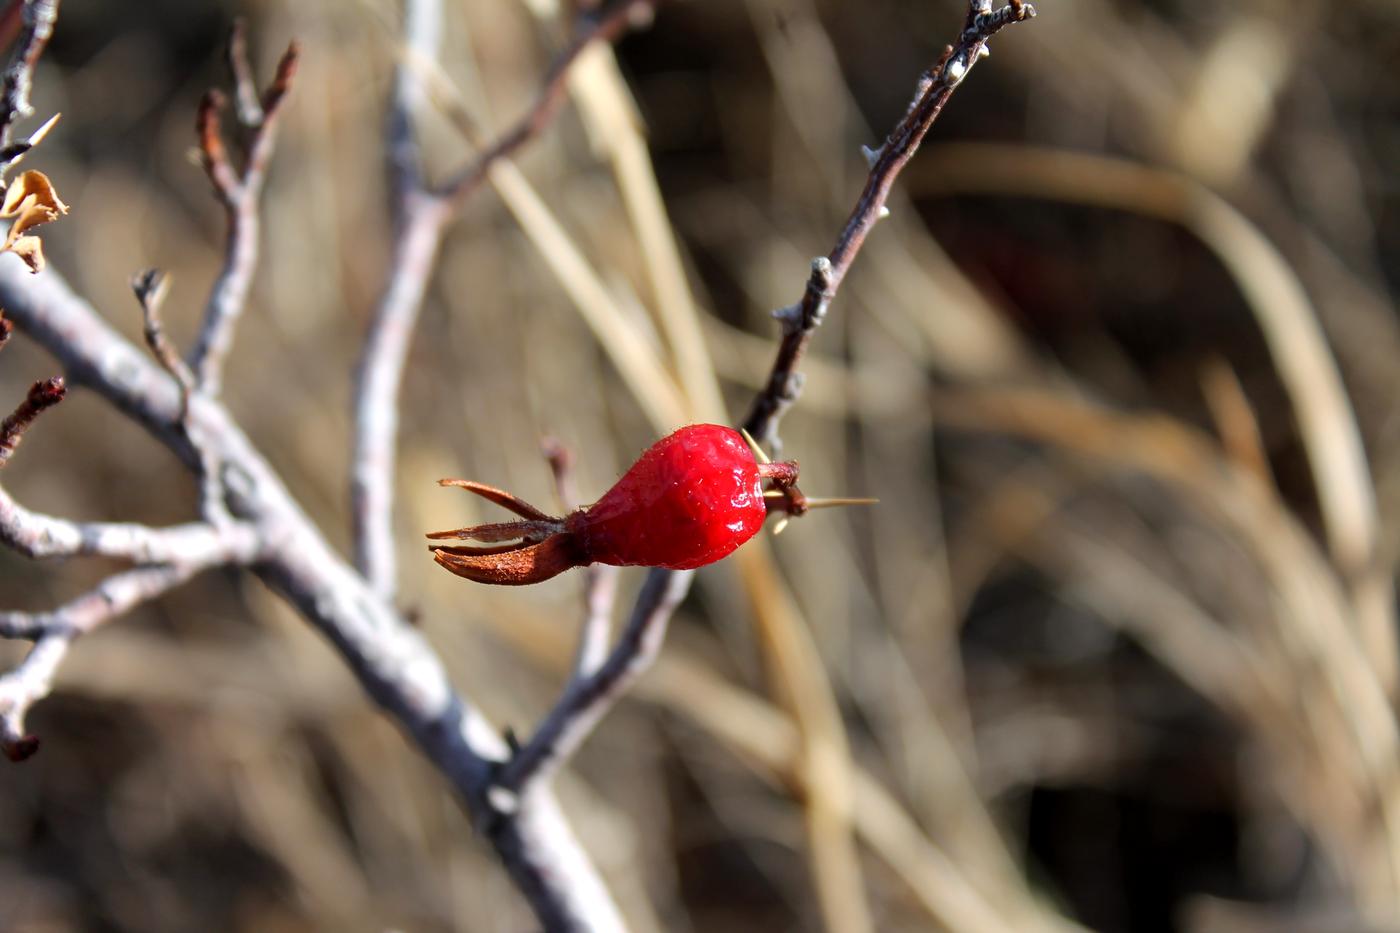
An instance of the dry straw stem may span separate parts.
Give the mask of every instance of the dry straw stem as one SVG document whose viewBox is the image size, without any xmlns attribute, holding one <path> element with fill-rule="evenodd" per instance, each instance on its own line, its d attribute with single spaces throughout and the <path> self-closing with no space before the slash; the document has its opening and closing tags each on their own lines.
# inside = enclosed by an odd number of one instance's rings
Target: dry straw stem
<svg viewBox="0 0 1400 933">
<path fill-rule="evenodd" d="M 1313 740 L 1324 746 L 1315 759 L 1324 768 L 1337 767 L 1346 775 L 1359 808 L 1339 834 L 1369 838 L 1363 855 L 1333 850 L 1345 865 L 1365 867 L 1366 873 L 1353 877 L 1365 906 L 1394 910 L 1400 903 L 1400 788 L 1395 780 L 1400 744 L 1396 720 L 1375 669 L 1355 634 L 1355 611 L 1333 569 L 1295 517 L 1258 478 L 1221 457 L 1208 439 L 1166 418 L 1140 418 L 1097 409 L 1043 392 L 951 393 L 935 399 L 935 414 L 945 425 L 1006 433 L 1044 443 L 1157 480 L 1195 505 L 1235 537 L 1257 563 L 1275 595 L 1280 613 L 1266 632 L 1276 639 L 1290 666 L 1288 682 L 1313 699 L 1302 713 L 1320 724 L 1313 727 Z M 1306 815 L 1321 836 L 1333 835 L 1327 820 L 1335 811 L 1331 808 Z M 1324 717 L 1334 717 L 1334 726 L 1321 724 Z"/>
<path fill-rule="evenodd" d="M 655 311 L 678 374 L 678 381 L 688 404 L 688 421 L 723 421 L 727 415 L 701 325 L 701 315 L 688 281 L 677 239 L 664 204 L 637 110 L 611 48 L 598 46 L 584 55 L 571 73 L 570 88 L 595 146 L 607 154 L 639 247 L 651 287 Z"/>
<path fill-rule="evenodd" d="M 1004 886 L 1002 877 L 969 874 L 928 837 L 897 799 L 867 769 L 853 763 L 851 816 L 854 830 L 865 845 L 906 887 L 908 892 L 935 923 L 950 930 L 1002 931 L 1023 930 L 1065 931 L 1082 929 L 1036 901 L 1023 885 Z M 730 683 L 683 646 L 672 644 L 635 688 L 635 697 L 657 704 L 704 731 L 762 778 L 803 797 L 813 792 L 800 727 L 790 715 L 763 698 Z M 495 613 L 489 620 L 496 634 L 540 665 L 560 672 L 569 662 L 554 627 L 529 614 Z"/>
<path fill-rule="evenodd" d="M 1185 176 L 1117 159 L 1062 151 L 991 145 L 942 146 L 918 167 L 913 187 L 919 192 L 971 191 L 1028 196 L 1123 209 L 1183 226 L 1213 251 L 1236 281 L 1269 346 L 1280 378 L 1289 394 L 1314 477 L 1330 549 L 1355 605 L 1360 637 L 1387 695 L 1395 697 L 1399 659 L 1391 579 L 1379 560 L 1379 524 L 1372 481 L 1356 420 L 1335 362 L 1303 286 L 1283 256 L 1247 218 L 1221 198 Z"/>
<path fill-rule="evenodd" d="M 1356 785 L 1335 766 L 1352 751 L 1334 752 L 1330 738 L 1347 730 L 1343 724 L 1317 723 L 1313 715 L 1295 710 L 1300 658 L 1287 658 L 1275 642 L 1272 618 L 1261 619 L 1255 627 L 1226 626 L 1161 569 L 1164 562 L 1149 537 L 1145 549 L 1109 521 L 1075 522 L 1075 511 L 1061 508 L 1069 498 L 1102 481 L 1101 471 L 1076 470 L 1070 479 L 1043 462 L 1036 462 L 995 483 L 963 519 L 953 536 L 959 543 L 953 576 L 963 594 L 975 591 L 993 563 L 1013 553 L 1063 584 L 1063 595 L 1136 640 L 1200 694 L 1236 720 L 1268 752 L 1270 787 L 1313 827 L 1327 852 L 1355 879 L 1374 861 L 1374 829 L 1367 810 L 1355 812 Z"/>
</svg>

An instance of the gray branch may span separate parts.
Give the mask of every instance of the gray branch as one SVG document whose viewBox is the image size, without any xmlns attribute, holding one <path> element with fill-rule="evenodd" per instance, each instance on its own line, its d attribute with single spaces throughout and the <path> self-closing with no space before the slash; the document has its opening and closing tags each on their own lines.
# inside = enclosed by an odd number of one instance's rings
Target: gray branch
<svg viewBox="0 0 1400 933">
<path fill-rule="evenodd" d="M 38 749 L 38 739 L 25 733 L 25 718 L 32 705 L 49 694 L 58 668 L 75 639 L 112 619 L 184 582 L 201 570 L 225 561 L 212 559 L 203 562 L 185 561 L 175 565 L 140 567 L 109 577 L 95 589 L 61 608 L 47 613 L 0 613 L 0 637 L 34 640 L 34 645 L 19 666 L 0 678 L 0 751 L 15 762 L 29 757 Z"/>
<path fill-rule="evenodd" d="M 225 529 L 201 522 L 160 528 L 134 523 L 80 523 L 33 512 L 18 504 L 4 487 L 0 487 L 0 542 L 31 558 L 102 556 L 141 564 L 206 563 L 212 560 L 250 562 L 256 552 L 257 538 L 252 527 L 239 523 Z"/>
<path fill-rule="evenodd" d="M 230 349 L 236 324 L 246 305 L 258 258 L 260 227 L 259 201 L 275 140 L 277 119 L 295 73 L 299 50 L 294 42 L 282 57 L 275 76 L 260 106 L 257 124 L 249 144 L 247 160 L 241 173 L 234 169 L 223 142 L 219 113 L 224 103 L 223 96 L 211 90 L 201 102 L 197 124 L 202 160 L 216 195 L 225 210 L 227 227 L 224 261 L 206 305 L 204 320 L 189 361 L 199 392 L 217 398 L 221 387 L 223 363 Z M 250 94 L 241 65 L 234 66 L 236 91 L 241 97 Z M 230 46 L 241 47 L 241 33 L 236 29 Z M 233 51 L 230 58 L 240 62 L 242 51 Z"/>
<path fill-rule="evenodd" d="M 52 33 L 59 9 L 59 0 L 25 0 L 22 11 L 23 27 L 9 63 L 0 79 L 0 151 L 0 174 L 28 150 L 28 144 L 12 147 L 13 123 L 34 114 L 30 99 L 34 69 Z"/>
<path fill-rule="evenodd" d="M 225 472 L 231 508 L 236 518 L 254 529 L 259 541 L 253 571 L 326 636 L 370 696 L 399 723 L 414 744 L 451 783 L 496 850 L 503 865 L 549 930 L 623 929 L 617 911 L 546 787 L 522 799 L 514 812 L 504 813 L 490 799 L 496 773 L 508 754 L 507 744 L 471 703 L 451 686 L 439 657 L 410 624 L 331 548 L 277 475 L 221 404 L 209 401 L 204 417 L 210 443 Z M 200 461 L 182 427 L 181 390 L 172 376 L 114 330 L 53 271 L 31 276 L 18 258 L 0 256 L 0 301 L 15 324 L 60 361 L 71 385 L 91 388 L 166 444 L 193 470 Z"/>
</svg>

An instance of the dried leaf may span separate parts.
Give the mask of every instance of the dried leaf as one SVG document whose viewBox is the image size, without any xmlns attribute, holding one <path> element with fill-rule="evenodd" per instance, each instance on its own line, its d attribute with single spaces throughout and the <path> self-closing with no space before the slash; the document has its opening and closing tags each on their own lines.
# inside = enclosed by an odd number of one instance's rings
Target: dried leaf
<svg viewBox="0 0 1400 933">
<path fill-rule="evenodd" d="M 25 171 L 7 190 L 0 211 L 0 218 L 15 218 L 0 252 L 13 251 L 36 273 L 44 267 L 42 244 L 37 236 L 27 235 L 27 231 L 67 213 L 69 208 L 59 198 L 47 176 L 37 171 Z"/>
</svg>

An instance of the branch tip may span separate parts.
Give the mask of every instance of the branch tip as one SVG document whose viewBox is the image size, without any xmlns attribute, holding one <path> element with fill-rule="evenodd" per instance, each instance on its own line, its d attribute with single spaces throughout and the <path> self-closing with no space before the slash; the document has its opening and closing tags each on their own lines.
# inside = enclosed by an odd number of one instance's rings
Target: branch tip
<svg viewBox="0 0 1400 933">
<path fill-rule="evenodd" d="M 28 734 L 13 740 L 0 740 L 0 747 L 3 747 L 3 752 L 10 762 L 19 763 L 25 761 L 34 756 L 40 748 L 40 740 L 36 735 Z"/>
<path fill-rule="evenodd" d="M 235 98 L 239 120 L 247 127 L 254 128 L 260 127 L 264 119 L 264 112 L 258 96 L 254 77 L 248 53 L 246 22 L 241 16 L 232 22 L 226 53 L 227 61 L 235 92 Z"/>
<path fill-rule="evenodd" d="M 987 41 L 1004 26 L 1035 17 L 1035 8 L 1022 0 L 1008 0 L 1008 5 L 993 10 L 993 0 L 970 0 L 965 23 L 956 43 L 946 46 L 937 62 L 920 75 L 906 112 L 879 148 L 861 147 L 870 170 L 863 190 L 829 254 L 814 261 L 800 302 L 773 312 L 782 325 L 782 339 L 765 387 L 755 398 L 742 424 L 752 435 L 779 451 L 778 423 L 800 394 L 802 381 L 796 369 L 816 328 L 821 324 L 845 276 L 873 227 L 890 213 L 885 204 L 895 180 L 916 151 L 955 89 L 977 62 L 987 54 Z"/>
<path fill-rule="evenodd" d="M 135 274 L 130 283 L 139 303 L 148 314 L 158 313 L 168 292 L 171 279 L 169 275 L 161 269 L 152 267 Z"/>
<path fill-rule="evenodd" d="M 301 55 L 301 47 L 298 41 L 292 40 L 279 61 L 273 81 L 264 94 L 262 101 L 262 108 L 267 118 L 274 116 L 290 90 L 296 75 Z"/>
</svg>

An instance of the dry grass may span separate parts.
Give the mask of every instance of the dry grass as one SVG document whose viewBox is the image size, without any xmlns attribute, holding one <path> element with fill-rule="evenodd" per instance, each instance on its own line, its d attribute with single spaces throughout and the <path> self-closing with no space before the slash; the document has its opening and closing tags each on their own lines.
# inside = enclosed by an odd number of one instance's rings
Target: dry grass
<svg viewBox="0 0 1400 933">
<path fill-rule="evenodd" d="M 1392 3 L 1210 4 L 1045 1 L 1037 22 L 1000 38 L 913 163 L 813 348 L 806 395 L 783 427 L 811 494 L 879 494 L 871 512 L 815 515 L 702 573 L 658 666 L 584 751 L 561 790 L 565 804 L 636 929 L 1111 929 L 1393 929 L 1400 920 L 1400 734 L 1395 716 L 1400 334 L 1394 313 L 1396 149 Z M 409 364 L 400 479 L 401 590 L 458 679 L 496 721 L 523 729 L 546 708 L 566 671 L 579 616 L 576 575 L 518 592 L 469 586 L 435 569 L 418 546 L 422 530 L 476 520 L 436 479 L 467 475 L 548 503 L 551 478 L 538 439 L 550 433 L 577 449 L 583 498 L 603 490 L 639 449 L 676 422 L 739 413 L 771 360 L 771 310 L 798 298 L 809 258 L 828 247 L 865 171 L 858 147 L 894 120 L 962 5 L 751 0 L 665 6 L 653 30 L 580 64 L 564 117 L 513 164 L 500 165 L 450 235 Z M 253 580 L 207 577 L 76 647 L 54 696 L 31 717 L 44 751 L 7 774 L 0 809 L 0 927 L 9 930 L 520 930 L 529 919 L 441 784 L 380 718 L 316 637 Z M 306 49 L 269 182 L 265 260 L 226 375 L 230 404 L 336 544 L 347 543 L 348 376 L 386 262 L 381 110 L 396 51 L 390 3 L 271 0 L 244 9 L 263 72 L 290 35 Z M 141 329 L 126 279 L 151 264 L 175 274 L 166 316 L 173 339 L 188 343 L 219 258 L 220 217 L 190 151 L 195 100 L 220 75 L 218 45 L 232 6 L 167 2 L 137 14 L 69 0 L 35 97 L 40 112 L 65 111 L 39 163 L 74 210 L 45 236 L 50 259 L 130 337 Z M 80 393 L 39 427 L 7 471 L 6 486 L 26 505 L 76 517 L 171 522 L 191 517 L 196 490 L 177 463 L 95 400 Z M 429 160 L 444 173 L 527 103 L 563 32 L 550 4 L 471 1 L 451 6 Z M 79 591 L 95 567 L 34 565 L 0 554 L 5 606 L 50 606 Z M 50 364 L 20 339 L 6 352 L 0 386 L 13 399 Z"/>
</svg>

